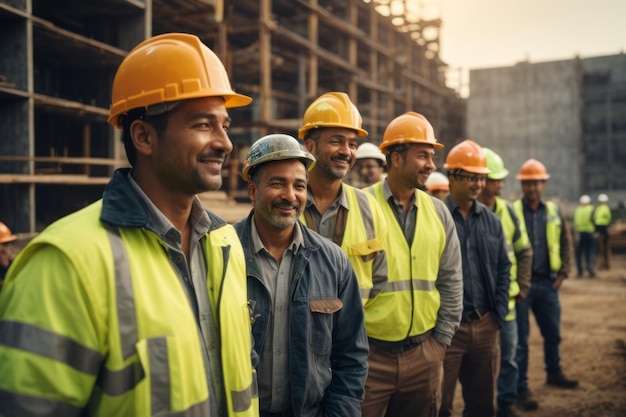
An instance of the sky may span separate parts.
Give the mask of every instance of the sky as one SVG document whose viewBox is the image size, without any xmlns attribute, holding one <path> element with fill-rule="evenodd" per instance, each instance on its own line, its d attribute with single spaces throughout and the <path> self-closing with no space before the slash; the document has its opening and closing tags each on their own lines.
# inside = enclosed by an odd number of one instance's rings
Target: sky
<svg viewBox="0 0 626 417">
<path fill-rule="evenodd" d="M 523 61 L 538 62 L 588 57 L 626 53 L 626 0 L 415 0 L 421 4 L 425 15 L 438 13 L 442 20 L 440 34 L 440 56 L 449 66 L 448 74 L 449 84 L 460 91 L 463 96 L 468 96 L 469 69 L 511 66 Z"/>
</svg>

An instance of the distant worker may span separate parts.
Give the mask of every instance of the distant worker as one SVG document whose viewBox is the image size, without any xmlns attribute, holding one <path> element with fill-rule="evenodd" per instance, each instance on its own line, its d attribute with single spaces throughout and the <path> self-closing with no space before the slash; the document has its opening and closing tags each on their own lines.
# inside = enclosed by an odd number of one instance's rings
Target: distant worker
<svg viewBox="0 0 626 417">
<path fill-rule="evenodd" d="M 594 219 L 594 207 L 591 203 L 591 199 L 589 195 L 582 195 L 579 199 L 579 204 L 574 211 L 573 222 L 573 226 L 577 236 L 575 251 L 577 270 L 577 277 L 581 278 L 584 272 L 583 263 L 583 258 L 585 263 L 586 269 L 590 278 L 595 277 L 595 267 L 596 245 L 594 234 L 595 230 Z"/>
<path fill-rule="evenodd" d="M 223 162 L 233 147 L 227 133 L 231 120 L 226 108 L 249 105 L 251 98 L 233 92 L 221 60 L 193 34 L 171 33 L 148 38 L 133 49 L 122 61 L 113 82 L 109 124 L 123 131 L 122 138 L 131 168 L 117 169 L 104 191 L 102 199 L 50 225 L 19 253 L 6 279 L 0 302 L 0 416 L 203 416 L 258 417 L 258 398 L 251 356 L 251 317 L 248 311 L 244 254 L 234 228 L 203 207 L 196 194 L 221 188 Z"/>
<path fill-rule="evenodd" d="M 242 175 L 248 183 L 248 192 L 254 208 L 247 217 L 234 225 L 240 237 L 247 261 L 248 292 L 254 319 L 253 329 L 254 347 L 260 358 L 258 371 L 260 416 L 359 416 L 367 369 L 368 348 L 364 325 L 362 301 L 357 279 L 347 257 L 338 246 L 302 225 L 298 220 L 305 206 L 307 197 L 307 172 L 315 163 L 314 156 L 301 149 L 297 139 L 283 134 L 272 134 L 255 141 L 247 154 Z"/>
<path fill-rule="evenodd" d="M 429 194 L 438 199 L 442 201 L 449 195 L 449 182 L 448 178 L 445 174 L 436 171 L 431 173 L 425 183 L 426 188 Z"/>
<path fill-rule="evenodd" d="M 13 234 L 6 224 L 0 222 L 0 291 L 1 291 L 7 271 L 14 259 L 13 243 L 18 239 L 17 235 Z"/>
<path fill-rule="evenodd" d="M 598 203 L 594 213 L 594 223 L 596 227 L 596 231 L 598 236 L 597 240 L 599 257 L 601 261 L 599 268 L 605 270 L 610 270 L 610 260 L 611 252 L 609 234 L 609 229 L 612 219 L 612 215 L 610 207 L 608 205 L 609 197 L 605 194 L 600 194 L 597 199 Z"/>
<path fill-rule="evenodd" d="M 529 292 L 530 286 L 532 262 L 532 248 L 526 231 L 521 225 L 512 205 L 499 196 L 505 180 L 510 173 L 505 167 L 502 158 L 495 152 L 489 148 L 483 147 L 487 160 L 487 166 L 490 171 L 485 186 L 479 196 L 479 200 L 495 213 L 501 220 L 506 242 L 506 246 L 509 258 L 511 262 L 508 312 L 500 331 L 500 346 L 501 354 L 497 390 L 497 417 L 512 417 L 516 416 L 513 406 L 517 397 L 518 368 L 516 358 L 518 335 L 518 328 L 516 318 L 516 305 L 524 300 Z"/>
<path fill-rule="evenodd" d="M 530 159 L 523 163 L 517 176 L 521 183 L 523 198 L 514 202 L 514 207 L 521 224 L 526 228 L 533 248 L 533 261 L 530 290 L 526 299 L 517 306 L 517 316 L 519 334 L 517 360 L 519 369 L 517 405 L 524 410 L 532 410 L 538 408 L 538 404 L 528 386 L 529 338 L 529 310 L 532 310 L 544 341 L 544 359 L 547 376 L 546 383 L 561 388 L 572 389 L 578 387 L 578 381 L 567 378 L 562 371 L 560 360 L 559 345 L 561 341 L 560 324 L 561 310 L 558 292 L 564 280 L 568 277 L 570 266 L 570 250 L 569 233 L 565 222 L 558 207 L 554 202 L 542 200 L 545 184 L 550 176 L 544 164 L 535 159 Z"/>
<path fill-rule="evenodd" d="M 461 384 L 465 408 L 461 414 L 467 417 L 493 417 L 496 413 L 496 395 L 500 356 L 500 330 L 508 313 L 511 263 L 507 252 L 505 236 L 500 219 L 488 208 L 477 200 L 484 186 L 489 171 L 485 154 L 480 146 L 472 140 L 464 140 L 449 151 L 444 166 L 450 180 L 450 194 L 445 200 L 454 220 L 462 251 L 463 286 L 463 312 L 460 326 L 453 338 L 444 360 L 443 404 L 439 416 L 448 417 L 452 415 L 454 397 L 457 381 Z"/>
<path fill-rule="evenodd" d="M 417 113 L 409 112 L 393 119 L 385 130 L 381 149 L 387 156 L 388 178 L 365 190 L 375 195 L 387 220 L 392 248 L 387 254 L 389 273 L 388 284 L 372 302 L 368 331 L 371 352 L 365 399 L 362 406 L 364 417 L 395 416 L 435 417 L 439 411 L 442 396 L 443 364 L 445 353 L 459 325 L 462 306 L 463 289 L 460 247 L 453 220 L 445 204 L 422 191 L 426 177 L 435 169 L 433 158 L 435 150 L 444 147 L 436 139 L 432 127 L 425 117 Z"/>
<path fill-rule="evenodd" d="M 365 142 L 358 146 L 356 154 L 356 168 L 358 175 L 358 181 L 353 185 L 360 189 L 376 183 L 384 177 L 384 173 L 386 162 L 385 157 L 376 145 L 369 142 Z"/>
</svg>

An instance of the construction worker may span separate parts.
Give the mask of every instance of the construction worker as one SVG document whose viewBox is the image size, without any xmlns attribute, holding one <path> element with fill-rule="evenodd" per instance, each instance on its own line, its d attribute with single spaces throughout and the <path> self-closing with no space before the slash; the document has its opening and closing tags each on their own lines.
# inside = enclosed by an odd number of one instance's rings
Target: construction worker
<svg viewBox="0 0 626 417">
<path fill-rule="evenodd" d="M 573 223 L 574 229 L 577 235 L 577 240 L 575 249 L 575 253 L 577 269 L 577 277 L 580 278 L 583 276 L 583 258 L 584 258 L 589 277 L 591 278 L 595 277 L 595 262 L 596 244 L 594 236 L 595 229 L 594 220 L 594 206 L 592 205 L 590 196 L 585 194 L 579 198 L 579 203 L 574 212 Z"/>
<path fill-rule="evenodd" d="M 608 205 L 609 197 L 605 194 L 600 194 L 597 199 L 598 204 L 593 215 L 593 219 L 598 237 L 597 238 L 598 251 L 601 261 L 600 269 L 606 270 L 610 270 L 610 252 L 609 227 L 611 223 L 612 219 L 611 209 Z"/>
<path fill-rule="evenodd" d="M 284 134 L 273 134 L 261 138 L 252 145 L 245 160 L 243 174 L 253 206 L 249 216 L 234 225 L 241 239 L 247 261 L 248 296 L 253 306 L 253 323 L 254 346 L 260 358 L 258 374 L 261 417 L 288 416 L 360 416 L 360 403 L 363 397 L 367 366 L 368 345 L 364 327 L 363 310 L 358 281 L 346 256 L 338 246 L 304 226 L 298 219 L 305 207 L 307 196 L 307 173 L 314 165 L 314 156 L 301 149 L 297 139 Z"/>
<path fill-rule="evenodd" d="M 444 204 L 423 191 L 426 179 L 435 168 L 433 157 L 435 150 L 443 147 L 435 138 L 432 126 L 421 114 L 409 112 L 394 119 L 386 128 L 380 148 L 385 153 L 389 170 L 387 179 L 365 190 L 376 196 L 386 218 L 393 249 L 387 252 L 389 273 L 388 284 L 373 301 L 369 317 L 370 357 L 365 399 L 362 408 L 364 417 L 393 416 L 437 416 L 441 402 L 443 374 L 443 361 L 446 351 L 459 324 L 462 305 L 462 280 L 459 242 L 451 216 Z"/>
<path fill-rule="evenodd" d="M 508 312 L 500 331 L 500 369 L 497 385 L 497 417 L 513 417 L 517 415 L 513 408 L 517 395 L 518 366 L 516 360 L 518 333 L 516 317 L 516 304 L 523 301 L 526 297 L 530 288 L 532 260 L 532 249 L 527 232 L 521 225 L 512 205 L 499 196 L 504 182 L 509 174 L 501 157 L 491 149 L 483 147 L 483 151 L 487 159 L 487 168 L 491 171 L 487 175 L 486 183 L 479 196 L 479 201 L 494 212 L 501 220 L 509 258 L 511 262 Z"/>
<path fill-rule="evenodd" d="M 233 148 L 226 132 L 231 122 L 226 108 L 248 105 L 252 99 L 232 91 L 226 71 L 217 56 L 194 35 L 172 33 L 151 37 L 134 48 L 122 61 L 113 83 L 109 123 L 123 131 L 122 139 L 132 168 L 117 169 L 99 201 L 52 224 L 20 252 L 10 270 L 0 297 L 0 415 L 117 416 L 179 415 L 216 416 L 258 416 L 258 403 L 251 359 L 251 326 L 247 306 L 245 259 L 235 229 L 203 207 L 195 194 L 220 188 L 223 161 Z"/>
<path fill-rule="evenodd" d="M 358 146 L 356 154 L 356 168 L 358 176 L 357 180 L 353 185 L 358 188 L 363 188 L 378 182 L 384 177 L 384 173 L 386 162 L 385 155 L 381 152 L 377 146 L 369 142 L 365 142 Z"/>
<path fill-rule="evenodd" d="M 449 182 L 448 177 L 444 174 L 436 171 L 431 173 L 425 183 L 426 188 L 429 194 L 438 199 L 442 201 L 449 195 Z"/>
<path fill-rule="evenodd" d="M 452 415 L 454 395 L 458 379 L 461 384 L 465 406 L 462 415 L 469 417 L 493 417 L 496 413 L 496 391 L 500 359 L 500 329 L 504 324 L 508 311 L 511 263 L 508 256 L 505 237 L 500 219 L 488 208 L 476 199 L 484 187 L 488 171 L 485 155 L 481 147 L 473 140 L 464 140 L 449 151 L 444 165 L 450 181 L 450 193 L 445 202 L 453 217 L 461 246 L 463 278 L 463 309 L 460 325 L 445 356 L 444 369 L 443 402 L 439 416 L 448 417 Z"/>
<path fill-rule="evenodd" d="M 18 239 L 17 235 L 13 234 L 6 224 L 0 221 L 0 291 L 1 291 L 7 271 L 12 262 L 14 258 L 13 243 Z"/>
<path fill-rule="evenodd" d="M 356 161 L 357 138 L 366 136 L 367 132 L 362 129 L 362 119 L 356 107 L 345 93 L 337 92 L 328 92 L 313 101 L 304 114 L 303 126 L 299 130 L 299 138 L 303 140 L 306 148 L 317 160 L 309 175 L 307 203 L 301 219 L 305 225 L 340 246 L 347 255 L 354 269 L 360 284 L 367 324 L 368 303 L 377 295 L 387 282 L 387 262 L 385 250 L 387 246 L 387 225 L 380 208 L 372 195 L 342 182 Z"/>
<path fill-rule="evenodd" d="M 517 305 L 517 315 L 519 338 L 516 358 L 519 368 L 517 405 L 524 410 L 538 409 L 538 404 L 528 386 L 528 376 L 529 348 L 528 344 L 529 328 L 529 310 L 532 310 L 544 340 L 544 359 L 547 375 L 547 384 L 562 388 L 577 388 L 578 381 L 569 379 L 563 374 L 560 362 L 559 345 L 561 340 L 560 331 L 560 318 L 561 312 L 558 291 L 564 281 L 568 276 L 570 265 L 569 233 L 558 206 L 554 202 L 542 200 L 545 183 L 550 176 L 544 164 L 535 159 L 530 159 L 523 163 L 517 176 L 521 183 L 523 198 L 513 203 L 521 225 L 526 228 L 533 250 L 533 259 L 530 290 L 526 299 Z"/>
</svg>

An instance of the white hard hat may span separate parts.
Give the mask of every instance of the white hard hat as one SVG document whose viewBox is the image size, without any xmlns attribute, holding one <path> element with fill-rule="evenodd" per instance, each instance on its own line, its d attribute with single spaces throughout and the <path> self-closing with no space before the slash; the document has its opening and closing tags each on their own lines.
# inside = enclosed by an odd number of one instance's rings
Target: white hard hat
<svg viewBox="0 0 626 417">
<path fill-rule="evenodd" d="M 592 201 L 591 200 L 590 196 L 585 194 L 586 195 L 582 195 L 579 199 L 579 203 L 582 204 L 588 204 Z"/>
<path fill-rule="evenodd" d="M 432 172 L 428 178 L 425 183 L 426 186 L 429 191 L 435 191 L 439 190 L 444 191 L 449 191 L 449 181 L 446 175 L 439 172 Z"/>
<path fill-rule="evenodd" d="M 358 148 L 356 154 L 356 159 L 365 159 L 370 158 L 380 160 L 384 166 L 386 163 L 386 159 L 385 155 L 381 152 L 377 146 L 372 143 L 368 142 L 363 142 Z"/>
<path fill-rule="evenodd" d="M 598 197 L 598 202 L 605 203 L 609 201 L 609 199 L 607 195 L 605 194 L 600 194 Z"/>
</svg>

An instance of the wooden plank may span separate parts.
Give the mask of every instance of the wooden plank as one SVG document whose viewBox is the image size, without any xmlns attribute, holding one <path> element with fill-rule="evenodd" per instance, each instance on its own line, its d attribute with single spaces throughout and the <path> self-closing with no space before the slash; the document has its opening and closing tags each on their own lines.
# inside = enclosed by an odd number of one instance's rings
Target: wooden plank
<svg viewBox="0 0 626 417">
<path fill-rule="evenodd" d="M 119 160 L 106 158 L 76 157 L 52 156 L 48 157 L 38 156 L 34 157 L 22 156 L 14 156 L 0 155 L 0 161 L 24 162 L 47 163 L 72 164 L 85 165 L 120 166 L 118 167 L 129 166 L 128 162 L 125 160 Z"/>
<path fill-rule="evenodd" d="M 110 181 L 110 177 L 90 177 L 83 175 L 70 175 L 54 174 L 38 175 L 16 174 L 0 174 L 0 184 L 53 184 L 76 185 L 105 185 Z"/>
</svg>

